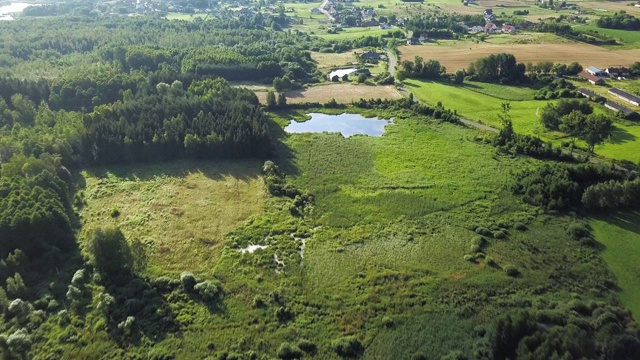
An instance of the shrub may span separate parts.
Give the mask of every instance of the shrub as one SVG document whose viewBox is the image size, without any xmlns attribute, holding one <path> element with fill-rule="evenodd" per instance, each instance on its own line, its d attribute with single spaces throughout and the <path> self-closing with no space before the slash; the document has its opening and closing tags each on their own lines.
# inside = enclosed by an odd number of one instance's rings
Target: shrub
<svg viewBox="0 0 640 360">
<path fill-rule="evenodd" d="M 506 265 L 504 268 L 504 270 L 508 276 L 512 277 L 516 277 L 520 275 L 520 273 L 519 271 L 515 266 L 511 265 Z"/>
<path fill-rule="evenodd" d="M 115 207 L 113 207 L 110 211 L 110 216 L 113 218 L 118 218 L 120 215 L 121 214 L 119 209 Z"/>
<path fill-rule="evenodd" d="M 291 344 L 287 342 L 283 342 L 280 346 L 277 351 L 277 356 L 281 359 L 296 359 L 300 358 L 304 355 L 302 351 L 296 346 L 292 345 Z"/>
<path fill-rule="evenodd" d="M 188 272 L 182 272 L 180 276 L 180 281 L 184 290 L 189 291 L 193 290 L 197 283 L 197 279 L 196 278 L 192 273 Z"/>
<path fill-rule="evenodd" d="M 264 305 L 265 307 L 265 302 L 263 298 L 259 295 L 256 295 L 253 300 L 252 306 L 255 308 L 262 308 Z"/>
<path fill-rule="evenodd" d="M 181 283 L 180 281 L 164 276 L 162 276 L 155 279 L 151 280 L 151 285 L 159 291 L 164 292 L 169 292 L 173 290 L 178 287 Z"/>
<path fill-rule="evenodd" d="M 214 300 L 219 296 L 221 292 L 219 284 L 212 281 L 205 281 L 198 283 L 194 286 L 194 290 L 198 292 L 201 297 L 206 301 Z"/>
<path fill-rule="evenodd" d="M 474 254 L 482 251 L 481 247 L 477 245 L 471 245 L 470 250 L 470 252 Z"/>
<path fill-rule="evenodd" d="M 526 225 L 525 224 L 520 222 L 516 222 L 515 224 L 514 222 L 514 228 L 519 231 L 526 231 L 528 229 Z"/>
<path fill-rule="evenodd" d="M 484 260 L 486 265 L 489 266 L 493 267 L 497 265 L 495 261 L 492 257 L 488 256 L 484 258 L 486 259 Z"/>
<path fill-rule="evenodd" d="M 481 247 L 486 245 L 487 243 L 486 237 L 479 235 L 475 237 L 474 237 L 472 241 L 473 244 Z"/>
<path fill-rule="evenodd" d="M 503 230 L 498 230 L 493 232 L 493 237 L 496 239 L 503 239 L 507 238 L 507 232 Z"/>
<path fill-rule="evenodd" d="M 575 240 L 578 240 L 584 237 L 590 237 L 590 232 L 583 224 L 577 223 L 571 223 L 567 229 L 567 233 Z"/>
<path fill-rule="evenodd" d="M 13 353 L 23 355 L 31 349 L 32 343 L 31 337 L 28 333 L 26 329 L 19 329 L 13 333 L 7 338 L 6 343 L 7 348 Z"/>
<path fill-rule="evenodd" d="M 416 353 L 412 355 L 410 359 L 413 360 L 428 360 L 428 358 L 425 354 L 421 353 Z"/>
<path fill-rule="evenodd" d="M 486 236 L 487 237 L 491 237 L 493 236 L 492 232 L 488 229 L 484 227 L 479 227 L 475 229 L 475 232 L 480 235 Z"/>
<path fill-rule="evenodd" d="M 464 255 L 463 259 L 466 261 L 473 262 L 475 261 L 475 257 L 472 255 L 466 254 L 468 255 Z"/>
<path fill-rule="evenodd" d="M 303 351 L 309 354 L 314 354 L 317 350 L 317 346 L 312 342 L 306 339 L 302 339 L 297 342 L 297 347 L 301 349 Z"/>
<path fill-rule="evenodd" d="M 358 339 L 353 336 L 349 336 L 345 337 L 342 337 L 331 342 L 331 347 L 339 356 L 348 357 L 358 357 L 362 353 L 364 349 L 362 345 Z"/>
<path fill-rule="evenodd" d="M 394 326 L 394 322 L 393 319 L 387 316 L 385 316 L 384 318 L 383 316 L 382 323 L 384 327 L 390 328 Z"/>
<path fill-rule="evenodd" d="M 83 286 L 87 279 L 86 271 L 83 269 L 78 269 L 74 274 L 71 281 L 72 285 L 79 287 Z"/>
</svg>

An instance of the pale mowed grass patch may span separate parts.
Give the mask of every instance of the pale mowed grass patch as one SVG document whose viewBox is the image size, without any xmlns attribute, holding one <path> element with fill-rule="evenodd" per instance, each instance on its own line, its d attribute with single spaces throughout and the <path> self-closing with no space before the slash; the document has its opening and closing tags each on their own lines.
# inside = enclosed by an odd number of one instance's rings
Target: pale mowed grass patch
<svg viewBox="0 0 640 360">
<path fill-rule="evenodd" d="M 417 54 L 425 59 L 436 59 L 451 72 L 459 69 L 468 68 L 469 64 L 479 58 L 503 52 L 514 54 L 518 62 L 533 62 L 548 61 L 564 63 L 578 62 L 586 67 L 590 65 L 604 67 L 615 65 L 624 65 L 629 66 L 640 58 L 640 49 L 624 50 L 615 51 L 593 45 L 576 43 L 570 44 L 488 44 L 484 43 L 478 44 L 470 42 L 461 42 L 448 46 L 443 46 L 434 44 L 411 46 L 400 46 L 399 50 L 401 54 L 401 60 L 413 60 Z"/>
<path fill-rule="evenodd" d="M 392 85 L 382 86 L 359 85 L 348 83 L 338 83 L 334 84 L 316 86 L 301 90 L 287 91 L 286 94 L 288 103 L 297 103 L 312 102 L 325 103 L 333 99 L 340 103 L 350 103 L 355 100 L 363 99 L 374 99 L 378 98 L 387 99 L 398 99 L 403 96 Z M 262 91 L 255 92 L 261 104 L 266 104 L 266 92 Z"/>
<path fill-rule="evenodd" d="M 332 68 L 342 66 L 351 65 L 352 63 L 357 61 L 355 53 L 361 53 L 365 51 L 362 49 L 355 49 L 346 52 L 340 53 L 330 53 L 312 52 L 311 57 L 317 64 L 318 69 L 324 72 Z"/>
<path fill-rule="evenodd" d="M 186 161 L 148 165 L 139 165 L 127 167 L 101 168 L 85 172 L 87 206 L 82 211 L 85 235 L 97 227 L 119 226 L 129 241 L 138 240 L 143 243 L 148 262 L 147 272 L 154 275 L 174 275 L 186 270 L 196 272 L 212 271 L 225 245 L 223 236 L 260 212 L 267 197 L 262 179 L 259 175 L 261 165 L 259 161 L 211 162 L 194 162 Z M 116 217 L 112 217 L 112 209 L 117 209 L 121 214 Z"/>
</svg>

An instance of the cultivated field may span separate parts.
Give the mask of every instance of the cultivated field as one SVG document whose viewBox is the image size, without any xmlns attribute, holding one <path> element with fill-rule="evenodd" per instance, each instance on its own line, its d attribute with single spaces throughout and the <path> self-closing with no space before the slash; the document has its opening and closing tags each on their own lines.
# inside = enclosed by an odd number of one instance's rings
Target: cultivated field
<svg viewBox="0 0 640 360">
<path fill-rule="evenodd" d="M 357 61 L 355 53 L 361 53 L 365 50 L 361 49 L 354 49 L 349 51 L 341 53 L 330 53 L 312 52 L 311 57 L 316 63 L 319 70 L 324 72 L 329 69 L 340 66 L 349 65 Z"/>
<path fill-rule="evenodd" d="M 180 161 L 175 163 L 96 169 L 85 173 L 86 188 L 85 193 L 89 203 L 82 213 L 85 224 L 82 230 L 87 231 L 98 227 L 119 226 L 128 239 L 143 242 L 149 261 L 149 271 L 156 275 L 178 273 L 187 269 L 198 273 L 214 267 L 224 245 L 223 236 L 260 211 L 266 198 L 260 173 L 261 163 L 256 161 L 244 162 L 198 162 Z M 118 211 L 119 215 L 115 216 L 114 211 Z"/>
<path fill-rule="evenodd" d="M 502 52 L 514 54 L 518 62 L 532 62 L 549 61 L 565 63 L 578 62 L 584 66 L 591 65 L 603 67 L 614 65 L 629 65 L 640 59 L 640 49 L 623 50 L 615 51 L 591 45 L 579 43 L 555 44 L 493 44 L 465 42 L 458 42 L 447 46 L 432 44 L 398 47 L 401 55 L 401 60 L 413 60 L 417 54 L 425 59 L 437 59 L 450 71 L 467 68 L 471 62 L 479 58 Z"/>
<path fill-rule="evenodd" d="M 632 15 L 636 16 L 640 16 L 640 7 L 630 6 L 631 1 L 586 1 L 584 2 L 578 2 L 579 6 L 583 8 L 591 9 L 596 10 L 606 10 L 607 12 L 611 12 L 611 14 L 605 14 L 608 15 L 613 15 L 614 12 L 624 11 Z"/>
<path fill-rule="evenodd" d="M 337 84 L 333 84 L 310 87 L 302 90 L 286 91 L 287 103 L 293 103 L 314 102 L 325 103 L 334 98 L 339 103 L 349 103 L 355 100 L 376 98 L 389 99 L 398 99 L 403 96 L 392 85 L 382 86 L 372 86 L 366 85 L 344 84 L 341 83 Z M 266 91 L 255 91 L 258 98 L 263 105 L 266 101 Z"/>
</svg>

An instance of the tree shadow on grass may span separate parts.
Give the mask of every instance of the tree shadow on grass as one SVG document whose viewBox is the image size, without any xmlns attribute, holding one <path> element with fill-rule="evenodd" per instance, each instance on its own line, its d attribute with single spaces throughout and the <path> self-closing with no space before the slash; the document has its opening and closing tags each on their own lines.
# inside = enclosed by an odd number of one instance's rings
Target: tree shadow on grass
<svg viewBox="0 0 640 360">
<path fill-rule="evenodd" d="M 624 129 L 623 129 L 619 127 L 614 127 L 610 141 L 613 144 L 621 144 L 634 141 L 638 138 L 635 135 L 630 133 Z"/>
<path fill-rule="evenodd" d="M 601 220 L 608 222 L 621 228 L 634 233 L 640 234 L 640 211 L 631 211 L 629 212 L 620 212 L 604 217 L 600 217 Z"/>
</svg>

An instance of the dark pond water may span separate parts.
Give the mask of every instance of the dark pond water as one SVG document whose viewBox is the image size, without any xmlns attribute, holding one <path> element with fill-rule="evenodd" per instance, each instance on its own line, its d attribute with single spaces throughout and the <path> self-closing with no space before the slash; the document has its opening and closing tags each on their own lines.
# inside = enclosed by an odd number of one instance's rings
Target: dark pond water
<svg viewBox="0 0 640 360">
<path fill-rule="evenodd" d="M 360 134 L 372 136 L 381 136 L 385 130 L 385 126 L 392 121 L 375 118 L 366 118 L 358 114 L 348 114 L 332 115 L 317 113 L 309 113 L 312 119 L 301 122 L 292 121 L 284 130 L 289 133 L 310 133 L 337 132 L 341 133 L 344 137 L 348 137 Z"/>
</svg>

